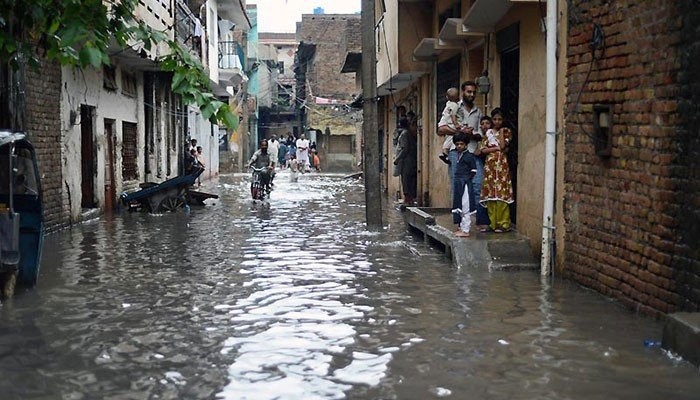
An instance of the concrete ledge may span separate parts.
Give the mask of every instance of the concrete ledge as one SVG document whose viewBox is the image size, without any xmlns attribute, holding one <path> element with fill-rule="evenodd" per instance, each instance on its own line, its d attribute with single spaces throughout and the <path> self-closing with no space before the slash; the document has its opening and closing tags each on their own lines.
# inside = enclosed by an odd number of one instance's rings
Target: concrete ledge
<svg viewBox="0 0 700 400">
<path fill-rule="evenodd" d="M 474 233 L 470 239 L 464 239 L 456 237 L 451 230 L 441 225 L 440 221 L 446 225 L 444 221 L 448 215 L 451 223 L 450 209 L 437 208 L 402 207 L 404 221 L 411 227 L 421 232 L 425 240 L 439 243 L 444 246 L 446 254 L 452 258 L 454 266 L 461 267 L 486 267 L 492 270 L 539 270 L 540 266 L 538 260 L 532 255 L 528 240 L 515 232 L 500 234 L 482 234 Z M 436 219 L 436 215 L 441 217 Z"/>
<path fill-rule="evenodd" d="M 700 367 L 700 312 L 680 312 L 668 315 L 663 331 L 662 348 L 672 351 L 680 356 L 684 359 Z"/>
</svg>

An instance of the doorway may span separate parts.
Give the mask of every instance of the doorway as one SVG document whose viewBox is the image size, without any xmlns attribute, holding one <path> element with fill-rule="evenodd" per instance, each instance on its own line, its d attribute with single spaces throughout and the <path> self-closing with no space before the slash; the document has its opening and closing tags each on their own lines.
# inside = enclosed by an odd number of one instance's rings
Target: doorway
<svg viewBox="0 0 700 400">
<path fill-rule="evenodd" d="M 513 132 L 513 138 L 509 147 L 508 154 L 508 158 L 509 168 L 511 172 L 513 193 L 515 202 L 510 205 L 511 220 L 514 224 L 517 220 L 517 181 L 518 159 L 518 110 L 519 88 L 519 61 L 520 57 L 519 46 L 519 24 L 514 24 L 497 33 L 497 45 L 499 53 L 501 65 L 500 78 L 501 86 L 500 91 L 501 105 L 507 125 Z"/>
<path fill-rule="evenodd" d="M 104 186 L 105 192 L 105 211 L 110 211 L 115 208 L 116 196 L 115 167 L 114 137 L 115 133 L 115 121 L 110 119 L 105 119 L 104 129 L 106 141 L 107 153 L 105 159 L 105 182 Z"/>
<path fill-rule="evenodd" d="M 94 143 L 94 129 L 95 107 L 85 105 L 81 105 L 80 111 L 81 139 L 81 208 L 96 208 L 94 183 L 95 185 L 96 161 Z"/>
<path fill-rule="evenodd" d="M 439 120 L 446 103 L 445 92 L 451 87 L 460 88 L 460 56 L 458 55 L 437 64 L 436 93 L 436 115 Z"/>
</svg>

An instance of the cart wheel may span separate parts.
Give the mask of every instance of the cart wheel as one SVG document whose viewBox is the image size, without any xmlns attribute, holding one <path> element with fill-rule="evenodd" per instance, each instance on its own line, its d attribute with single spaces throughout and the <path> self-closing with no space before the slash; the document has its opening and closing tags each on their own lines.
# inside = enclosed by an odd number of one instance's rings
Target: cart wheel
<svg viewBox="0 0 700 400">
<path fill-rule="evenodd" d="M 184 205 L 184 202 L 181 196 L 172 196 L 165 199 L 161 202 L 160 207 L 163 211 L 175 212 L 176 210 Z"/>
</svg>

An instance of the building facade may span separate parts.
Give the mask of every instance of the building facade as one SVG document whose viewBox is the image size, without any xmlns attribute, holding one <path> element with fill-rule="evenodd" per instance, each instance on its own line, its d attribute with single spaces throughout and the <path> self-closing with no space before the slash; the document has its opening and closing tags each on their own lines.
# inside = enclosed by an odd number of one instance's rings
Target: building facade
<svg viewBox="0 0 700 400">
<path fill-rule="evenodd" d="M 419 136 L 419 197 L 423 206 L 450 207 L 450 190 L 446 167 L 437 157 L 442 140 L 435 132 L 446 89 L 468 81 L 488 82 L 475 101 L 486 115 L 495 107 L 503 108 L 516 137 L 509 150 L 516 201 L 511 215 L 518 232 L 530 240 L 533 255 L 547 255 L 554 264 L 543 266 L 614 298 L 632 308 L 655 316 L 679 310 L 697 311 L 700 290 L 697 218 L 699 201 L 697 163 L 698 139 L 696 102 L 698 37 L 692 26 L 698 12 L 694 1 L 663 1 L 651 5 L 646 2 L 487 0 L 438 0 L 421 2 L 390 0 L 377 3 L 376 28 L 377 84 L 380 97 L 380 130 L 387 145 L 396 120 L 396 107 L 402 105 L 416 113 Z M 383 181 L 391 195 L 400 190 L 399 182 L 385 169 Z M 554 82 L 546 82 L 547 56 L 554 57 Z M 393 147 L 384 145 L 384 167 L 393 157 Z M 555 29 L 555 45 L 547 47 L 547 29 Z M 555 6 L 554 24 L 547 24 L 547 6 Z M 554 171 L 545 175 L 546 162 L 554 156 Z M 546 202 L 554 202 L 554 214 L 547 217 Z M 545 125 L 550 117 L 557 124 L 551 133 Z M 546 192 L 547 179 L 553 179 L 553 193 Z M 548 135 L 555 136 L 554 147 L 548 147 Z M 548 115 L 547 102 L 552 100 L 554 112 Z M 553 232 L 551 242 L 544 233 L 545 229 Z"/>
<path fill-rule="evenodd" d="M 341 72 L 345 59 L 345 52 L 338 50 L 344 46 L 344 38 L 351 36 L 358 37 L 360 30 L 360 14 L 303 14 L 301 22 L 298 26 L 297 36 L 300 41 L 295 61 L 297 103 L 296 103 L 298 122 L 297 132 L 306 134 L 310 140 L 316 142 L 322 169 L 332 171 L 350 171 L 356 168 L 357 161 L 355 157 L 357 142 L 356 122 L 361 118 L 358 112 L 349 106 L 357 92 L 355 77 Z"/>
<path fill-rule="evenodd" d="M 281 137 L 293 132 L 295 124 L 294 112 L 296 99 L 295 90 L 296 90 L 294 72 L 294 58 L 297 48 L 296 33 L 260 32 L 259 41 L 261 45 L 270 46 L 276 52 L 276 66 L 268 65 L 269 70 L 276 73 L 276 77 L 270 82 L 269 89 L 272 101 L 269 109 L 261 110 L 260 125 L 264 127 L 263 136 L 268 137 L 273 134 Z"/>
<path fill-rule="evenodd" d="M 207 169 L 203 179 L 218 175 L 218 140 L 219 126 L 203 119 L 198 109 L 184 104 L 181 98 L 171 91 L 172 74 L 161 71 L 157 61 L 169 51 L 164 42 L 149 49 L 137 42 L 125 48 L 110 48 L 110 64 L 99 69 L 85 68 L 81 70 L 45 63 L 41 71 L 26 68 L 22 69 L 22 80 L 15 79 L 17 92 L 25 96 L 20 100 L 4 97 L 2 107 L 16 110 L 17 121 L 3 121 L 3 128 L 27 131 L 29 139 L 37 146 L 42 183 L 47 230 L 57 229 L 118 207 L 119 193 L 138 189 L 140 182 L 161 182 L 183 173 L 185 145 L 191 139 L 197 139 L 202 148 Z M 158 1 L 141 1 L 133 13 L 136 19 L 165 34 L 201 61 L 217 96 L 226 101 L 233 93 L 229 82 L 220 80 L 218 67 L 220 22 L 227 21 L 245 28 L 246 15 L 242 6 L 209 0 L 205 2 L 176 1 L 168 4 Z"/>
</svg>

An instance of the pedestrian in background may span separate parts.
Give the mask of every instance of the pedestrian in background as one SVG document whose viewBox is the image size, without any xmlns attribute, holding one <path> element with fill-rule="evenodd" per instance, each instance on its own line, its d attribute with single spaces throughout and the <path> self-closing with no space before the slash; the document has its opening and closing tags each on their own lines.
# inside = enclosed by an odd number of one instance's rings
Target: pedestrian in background
<svg viewBox="0 0 700 400">
<path fill-rule="evenodd" d="M 400 131 L 394 162 L 395 168 L 394 176 L 400 176 L 401 178 L 404 199 L 403 200 L 404 204 L 409 205 L 413 204 L 417 196 L 417 138 L 415 132 L 409 128 L 409 119 L 403 119 L 399 123 Z"/>
</svg>

